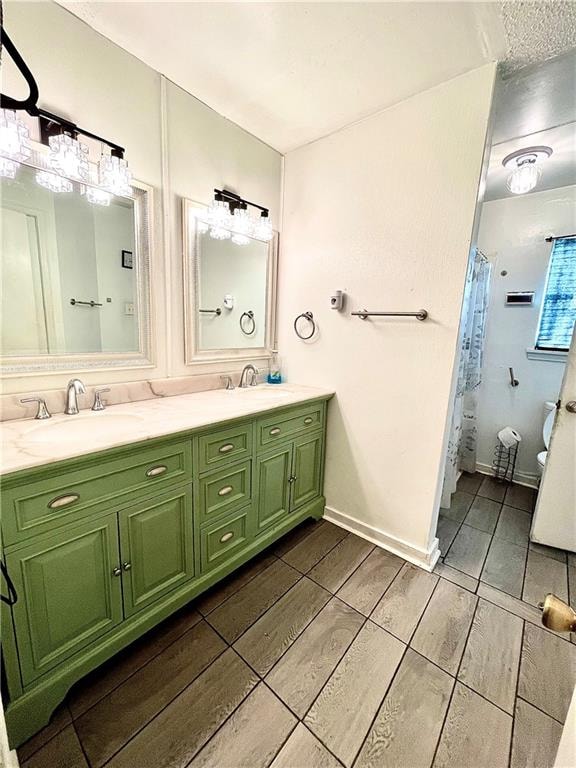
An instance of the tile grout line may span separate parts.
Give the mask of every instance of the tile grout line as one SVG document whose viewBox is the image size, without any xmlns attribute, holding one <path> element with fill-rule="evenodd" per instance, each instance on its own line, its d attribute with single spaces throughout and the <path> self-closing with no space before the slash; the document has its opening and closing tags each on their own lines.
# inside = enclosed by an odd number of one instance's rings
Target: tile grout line
<svg viewBox="0 0 576 768">
<path fill-rule="evenodd" d="M 82 742 L 78 733 L 74 720 L 72 720 L 71 724 L 75 734 L 82 753 L 87 764 L 88 768 L 92 768 L 92 763 L 90 760 Z M 24 762 L 28 762 L 29 758 Z"/>
</svg>

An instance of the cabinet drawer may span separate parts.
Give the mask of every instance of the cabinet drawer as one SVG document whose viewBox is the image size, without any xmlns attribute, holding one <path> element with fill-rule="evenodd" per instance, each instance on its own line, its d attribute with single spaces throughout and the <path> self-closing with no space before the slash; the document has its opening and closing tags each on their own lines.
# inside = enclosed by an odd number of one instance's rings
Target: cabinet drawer
<svg viewBox="0 0 576 768">
<path fill-rule="evenodd" d="M 250 458 L 252 454 L 252 424 L 242 424 L 242 425 L 219 430 L 199 437 L 199 471 L 202 472 L 240 460 Z"/>
<path fill-rule="evenodd" d="M 2 494 L 3 518 L 2 522 L 4 542 L 8 545 L 77 520 L 89 514 L 128 502 L 187 480 L 192 480 L 192 441 L 181 441 L 150 448 L 136 449 L 130 454 L 98 462 L 78 462 L 78 468 L 50 477 L 7 489 Z"/>
<path fill-rule="evenodd" d="M 259 447 L 265 447 L 317 429 L 324 426 L 324 403 L 322 402 L 314 405 L 280 414 L 275 417 L 266 417 L 258 421 L 258 435 Z"/>
<path fill-rule="evenodd" d="M 205 572 L 219 566 L 241 549 L 246 546 L 250 538 L 248 534 L 248 508 L 229 517 L 224 521 L 220 521 L 204 529 L 201 534 L 201 563 L 202 571 Z"/>
<path fill-rule="evenodd" d="M 226 468 L 221 471 L 207 475 L 200 480 L 200 522 L 203 523 L 214 518 L 218 515 L 230 512 L 249 502 L 251 498 L 251 460 L 241 464 Z"/>
</svg>

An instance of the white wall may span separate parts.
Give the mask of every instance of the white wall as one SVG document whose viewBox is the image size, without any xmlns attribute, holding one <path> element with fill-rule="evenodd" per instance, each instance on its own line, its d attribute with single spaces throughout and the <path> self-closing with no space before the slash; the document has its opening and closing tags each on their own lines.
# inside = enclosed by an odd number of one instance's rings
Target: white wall
<svg viewBox="0 0 576 768">
<path fill-rule="evenodd" d="M 106 39 L 61 7 L 51 2 L 9 2 L 4 2 L 4 21 L 7 30 L 37 79 L 40 92 L 40 106 L 70 118 L 86 129 L 111 139 L 126 148 L 126 156 L 135 178 L 155 188 L 154 232 L 152 262 L 154 355 L 155 363 L 152 369 L 86 372 L 81 375 L 87 384 L 189 375 L 205 369 L 218 370 L 218 366 L 188 366 L 184 365 L 181 216 L 179 196 L 186 196 L 203 203 L 211 201 L 213 187 L 229 186 L 246 198 L 270 207 L 272 222 L 277 225 L 279 215 L 282 159 L 278 153 L 218 114 Z M 58 374 L 6 378 L 2 383 L 4 393 L 64 388 L 70 374 Z M 25 96 L 21 79 L 3 56 L 2 91 L 17 97 Z M 242 367 L 228 364 L 226 370 Z"/>
<path fill-rule="evenodd" d="M 478 430 L 478 467 L 486 470 L 491 467 L 497 431 L 509 424 L 522 434 L 517 463 L 517 479 L 535 485 L 538 476 L 536 455 L 545 448 L 542 438 L 543 402 L 557 400 L 565 367 L 563 362 L 528 359 L 526 349 L 534 346 L 552 244 L 544 240 L 550 234 L 569 234 L 576 230 L 576 185 L 488 202 L 482 206 L 478 243 L 493 265 L 491 281 L 482 381 L 479 391 Z M 535 291 L 534 304 L 528 307 L 505 306 L 505 294 L 510 291 Z M 511 365 L 519 383 L 517 388 L 510 387 L 508 370 Z M 505 269 L 506 277 L 500 274 Z"/>
<path fill-rule="evenodd" d="M 289 380 L 334 387 L 338 396 L 330 407 L 326 481 L 327 505 L 338 519 L 423 562 L 432 555 L 432 543 L 462 296 L 496 67 L 488 65 L 407 100 L 368 119 L 288 154 L 285 160 L 285 194 L 279 288 L 279 346 Z M 430 319 L 422 323 L 412 319 L 358 320 L 348 311 L 364 307 L 375 310 L 430 310 Z M 313 311 L 320 330 L 315 344 L 297 340 L 291 327 L 295 316 L 306 310 Z M 329 294 L 338 287 L 348 292 L 346 313 L 329 310 Z"/>
</svg>

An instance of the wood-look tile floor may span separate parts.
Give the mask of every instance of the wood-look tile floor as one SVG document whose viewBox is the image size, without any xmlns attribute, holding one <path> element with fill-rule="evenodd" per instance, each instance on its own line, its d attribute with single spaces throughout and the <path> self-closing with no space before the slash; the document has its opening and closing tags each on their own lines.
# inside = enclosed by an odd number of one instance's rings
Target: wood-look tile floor
<svg viewBox="0 0 576 768">
<path fill-rule="evenodd" d="M 18 750 L 23 768 L 337 768 L 497 768 L 546 768 L 552 764 L 576 678 L 576 644 L 541 627 L 539 610 L 531 604 L 548 577 L 538 558 L 552 561 L 551 577 L 557 587 L 568 561 L 536 551 L 526 601 L 519 599 L 515 581 L 495 564 L 486 572 L 486 563 L 496 540 L 524 551 L 523 569 L 529 556 L 525 516 L 531 512 L 513 504 L 529 504 L 521 492 L 495 499 L 502 489 L 481 486 L 482 478 L 464 477 L 455 516 L 454 542 L 464 526 L 483 535 L 461 535 L 460 543 L 432 575 L 324 521 L 306 523 L 76 685 L 49 725 Z"/>
</svg>

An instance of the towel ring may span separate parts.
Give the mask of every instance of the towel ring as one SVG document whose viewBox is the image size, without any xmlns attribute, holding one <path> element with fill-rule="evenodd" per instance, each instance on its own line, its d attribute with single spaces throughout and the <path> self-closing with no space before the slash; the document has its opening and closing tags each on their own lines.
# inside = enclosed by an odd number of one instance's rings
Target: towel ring
<svg viewBox="0 0 576 768">
<path fill-rule="evenodd" d="M 245 335 L 252 335 L 255 331 L 256 328 L 254 316 L 254 312 L 251 310 L 243 313 L 240 317 L 239 323 L 242 331 Z M 250 330 L 246 330 L 244 326 L 244 318 L 248 318 L 252 325 Z"/>
<path fill-rule="evenodd" d="M 294 330 L 296 334 L 300 339 L 305 340 L 311 339 L 314 335 L 316 331 L 316 325 L 311 311 L 307 311 L 297 316 L 294 321 Z M 304 335 L 299 331 L 298 326 L 298 321 L 302 318 L 308 320 L 311 325 L 311 331 L 308 335 Z"/>
</svg>

